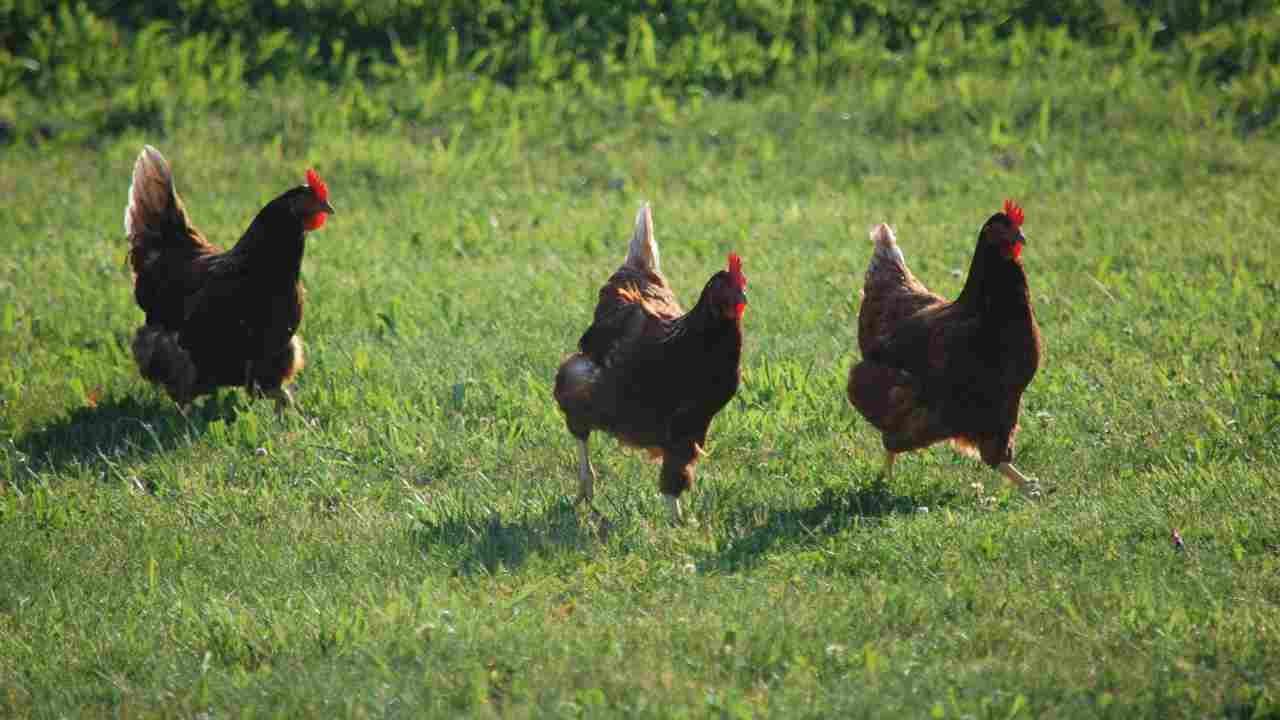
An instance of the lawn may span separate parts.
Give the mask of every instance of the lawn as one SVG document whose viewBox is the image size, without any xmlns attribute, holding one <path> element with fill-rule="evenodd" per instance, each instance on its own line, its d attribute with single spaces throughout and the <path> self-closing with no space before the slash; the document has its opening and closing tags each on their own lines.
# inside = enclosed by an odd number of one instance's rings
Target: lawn
<svg viewBox="0 0 1280 720">
<path fill-rule="evenodd" d="M 480 97 L 458 78 L 434 97 L 453 120 L 362 125 L 347 110 L 400 92 L 357 79 L 333 88 L 334 115 L 303 80 L 259 83 L 231 108 L 46 142 L 18 139 L 0 155 L 0 714 L 36 717 L 650 716 L 655 717 L 1277 717 L 1280 705 L 1280 136 L 1244 130 L 1220 112 L 1218 90 L 1127 69 L 1104 83 L 1109 57 L 1084 55 L 1007 70 L 801 81 L 674 99 L 652 92 Z M 1026 208 L 1025 264 L 1046 347 L 1040 371 L 1024 398 L 1016 463 L 1053 492 L 1028 501 L 987 468 L 941 447 L 903 457 L 889 485 L 877 484 L 881 441 L 844 398 L 871 225 L 889 221 L 914 272 L 940 294 L 958 294 L 980 225 L 1009 196 Z M 121 219 L 133 160 L 145 141 L 165 152 L 194 221 L 216 242 L 232 244 L 261 205 L 317 168 L 339 213 L 309 239 L 304 266 L 308 363 L 296 386 L 297 410 L 277 418 L 270 403 L 225 390 L 184 415 L 136 374 L 128 342 L 143 316 L 132 300 Z M 598 287 L 623 258 L 637 206 L 652 203 L 664 268 L 687 303 L 736 250 L 750 279 L 742 389 L 716 420 L 688 507 L 698 523 L 673 528 L 656 490 L 657 467 L 599 434 L 593 445 L 601 523 L 574 507 L 576 449 L 550 394 L 555 369 L 589 321 Z"/>
</svg>

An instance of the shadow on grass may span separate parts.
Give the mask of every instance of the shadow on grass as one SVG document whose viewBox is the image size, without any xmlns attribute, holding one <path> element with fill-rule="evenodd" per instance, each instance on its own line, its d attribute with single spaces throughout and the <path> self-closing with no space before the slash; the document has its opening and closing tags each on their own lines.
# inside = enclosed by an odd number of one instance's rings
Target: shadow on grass
<svg viewBox="0 0 1280 720">
<path fill-rule="evenodd" d="M 764 507 L 746 507 L 734 512 L 730 522 L 732 527 L 752 527 L 749 531 L 731 540 L 714 556 L 713 561 L 726 570 L 735 571 L 751 567 L 767 553 L 803 545 L 815 545 L 823 539 L 856 525 L 872 522 L 889 515 L 916 513 L 918 508 L 945 504 L 957 495 L 954 491 L 926 496 L 894 495 L 888 486 L 878 480 L 869 487 L 825 487 L 813 506 L 777 511 Z M 762 525 L 756 519 L 763 516 L 768 518 Z"/>
<path fill-rule="evenodd" d="M 456 574 L 469 575 L 482 571 L 492 573 L 501 568 L 514 569 L 520 566 L 531 556 L 561 548 L 581 546 L 599 540 L 600 524 L 609 522 L 600 517 L 589 522 L 582 520 L 572 501 L 566 498 L 547 506 L 540 514 L 531 513 L 515 518 L 504 518 L 501 513 L 491 512 L 485 517 L 459 510 L 436 512 L 434 518 L 419 516 L 417 525 L 412 532 L 413 539 L 428 555 L 446 555 L 456 566 Z"/>
<path fill-rule="evenodd" d="M 129 396 L 102 400 L 92 406 L 81 407 L 13 440 L 18 454 L 12 476 L 19 490 L 35 481 L 35 473 L 49 471 L 56 474 L 71 469 L 97 466 L 108 476 L 111 465 L 121 460 L 134 460 L 173 450 L 181 442 L 202 435 L 213 421 L 233 422 L 241 410 L 239 395 L 235 393 L 219 393 L 196 403 L 184 418 L 174 404 L 157 396 L 137 397 Z"/>
</svg>

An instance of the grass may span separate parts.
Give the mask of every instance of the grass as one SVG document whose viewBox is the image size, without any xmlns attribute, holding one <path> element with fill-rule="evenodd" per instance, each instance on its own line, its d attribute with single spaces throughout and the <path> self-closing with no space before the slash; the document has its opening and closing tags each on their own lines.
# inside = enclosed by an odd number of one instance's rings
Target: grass
<svg viewBox="0 0 1280 720">
<path fill-rule="evenodd" d="M 237 111 L 184 120 L 159 137 L 130 128 L 87 144 L 11 145 L 2 151 L 0 287 L 0 713 L 18 716 L 588 716 L 1276 717 L 1280 693 L 1280 363 L 1278 143 L 1266 133 L 1244 137 L 1214 113 L 1214 89 L 1113 74 L 1107 87 L 1036 66 L 1011 79 L 958 72 L 754 91 L 744 100 L 588 105 L 547 92 L 487 110 L 456 86 L 438 100 L 487 119 L 370 128 L 330 116 L 306 87 L 285 83 L 256 89 Z M 978 226 L 1009 195 L 1027 208 L 1027 267 L 1046 344 L 1043 366 L 1025 399 L 1017 462 L 1057 491 L 1038 503 L 1022 500 L 989 471 L 941 448 L 906 457 L 888 487 L 876 486 L 880 441 L 843 398 L 870 224 L 891 221 L 912 267 L 935 291 L 958 293 Z M 131 299 L 120 220 L 133 158 L 145 140 L 165 151 L 196 222 L 216 241 L 232 242 L 261 204 L 317 166 L 340 212 L 309 244 L 306 257 L 308 366 L 297 384 L 300 412 L 277 419 L 269 404 L 224 391 L 185 418 L 135 373 L 127 343 L 141 316 Z M 665 267 L 686 300 L 736 249 L 752 282 L 743 388 L 716 421 L 690 506 L 699 526 L 671 528 L 656 492 L 656 468 L 604 438 L 595 443 L 603 527 L 574 511 L 574 447 L 549 395 L 555 367 L 588 322 L 597 287 L 622 257 L 636 206 L 651 200 Z M 273 92 L 276 111 L 265 118 L 256 102 Z"/>
</svg>

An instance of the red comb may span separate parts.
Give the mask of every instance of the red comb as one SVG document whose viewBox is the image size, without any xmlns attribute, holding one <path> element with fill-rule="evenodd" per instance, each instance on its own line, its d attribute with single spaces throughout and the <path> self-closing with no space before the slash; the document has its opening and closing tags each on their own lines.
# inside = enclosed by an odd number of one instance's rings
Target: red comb
<svg viewBox="0 0 1280 720">
<path fill-rule="evenodd" d="M 728 256 L 728 272 L 732 275 L 735 282 L 740 290 L 745 290 L 748 281 L 742 271 L 742 259 L 735 253 L 731 252 Z"/>
<path fill-rule="evenodd" d="M 1023 209 L 1014 201 L 1010 199 L 1006 199 L 1004 203 L 1003 212 L 1017 228 L 1023 224 L 1024 218 Z"/>
<path fill-rule="evenodd" d="M 327 192 L 327 187 L 324 182 L 313 169 L 308 169 L 306 174 L 307 184 L 318 198 L 323 202 L 327 202 L 328 193 Z"/>
</svg>

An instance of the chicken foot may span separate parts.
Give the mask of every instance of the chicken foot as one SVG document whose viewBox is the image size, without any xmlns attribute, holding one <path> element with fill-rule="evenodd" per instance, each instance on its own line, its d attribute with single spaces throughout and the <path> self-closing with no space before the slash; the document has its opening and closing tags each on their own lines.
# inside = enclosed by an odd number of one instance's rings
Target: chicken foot
<svg viewBox="0 0 1280 720">
<path fill-rule="evenodd" d="M 1024 495 L 1030 498 L 1039 498 L 1043 494 L 1040 484 L 1036 479 L 1024 475 L 1010 463 L 1004 462 L 996 466 L 996 470 L 1019 489 Z M 892 470 L 898 453 L 886 451 L 885 463 L 879 479 L 881 483 L 887 484 L 892 476 Z"/>
<path fill-rule="evenodd" d="M 1016 486 L 1025 496 L 1032 498 L 1039 498 L 1043 494 L 1038 481 L 1022 474 L 1010 462 L 1002 462 L 996 468 L 997 471 Z"/>
</svg>

